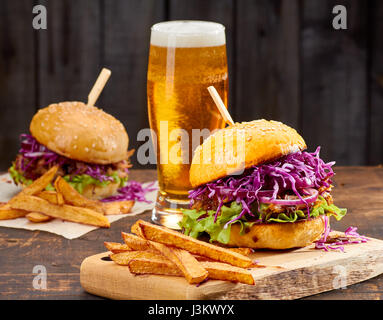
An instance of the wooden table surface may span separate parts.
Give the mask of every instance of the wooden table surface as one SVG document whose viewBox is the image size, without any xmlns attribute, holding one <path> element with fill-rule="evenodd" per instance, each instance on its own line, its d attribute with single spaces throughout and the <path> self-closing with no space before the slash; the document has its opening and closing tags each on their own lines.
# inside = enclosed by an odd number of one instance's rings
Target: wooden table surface
<svg viewBox="0 0 383 320">
<path fill-rule="evenodd" d="M 101 229 L 95 230 L 77 239 L 71 240 L 47 232 L 22 230 L 0 227 L 0 299 L 98 299 L 98 297 L 88 294 L 82 289 L 79 279 L 80 266 L 83 259 L 89 256 L 105 251 L 103 244 L 104 240 L 121 242 L 120 231 L 130 231 L 130 226 L 139 218 L 150 221 L 150 212 L 146 212 L 141 215 L 122 219 L 113 223 L 110 229 Z M 383 167 L 338 167 L 336 169 L 335 188 L 333 194 L 336 204 L 341 207 L 347 207 L 349 211 L 345 218 L 338 222 L 333 219 L 332 228 L 343 232 L 349 225 L 357 226 L 360 233 L 367 236 L 383 239 Z M 353 285 L 345 289 L 340 289 L 308 297 L 305 299 L 383 299 L 383 274 L 362 283 Z M 34 289 L 32 283 L 34 277 L 33 268 L 37 265 L 44 265 L 47 270 L 47 290 Z M 142 182 L 156 180 L 156 172 L 152 170 L 132 170 L 130 179 Z"/>
</svg>

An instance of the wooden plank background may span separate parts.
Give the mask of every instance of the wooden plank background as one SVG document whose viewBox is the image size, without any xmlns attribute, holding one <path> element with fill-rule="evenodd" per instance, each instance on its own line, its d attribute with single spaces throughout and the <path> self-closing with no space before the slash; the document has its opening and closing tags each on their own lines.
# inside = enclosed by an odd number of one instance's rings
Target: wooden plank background
<svg viewBox="0 0 383 320">
<path fill-rule="evenodd" d="M 2 0 L 0 6 L 0 169 L 5 171 L 17 153 L 19 134 L 27 131 L 30 120 L 36 110 L 54 102 L 66 100 L 85 100 L 102 66 L 111 67 L 113 74 L 97 105 L 119 118 L 126 125 L 131 141 L 131 147 L 136 148 L 143 142 L 136 142 L 137 131 L 148 126 L 146 99 L 146 77 L 150 30 L 151 25 L 159 21 L 181 19 L 211 20 L 223 23 L 226 27 L 230 82 L 229 107 L 235 120 L 242 121 L 263 118 L 280 120 L 298 129 L 303 135 L 311 151 L 321 144 L 325 160 L 336 160 L 339 165 L 374 165 L 383 163 L 383 1 L 379 0 L 124 0 Z M 340 3 L 348 8 L 348 30 L 335 31 L 332 27 L 332 8 Z M 48 13 L 48 30 L 33 30 L 32 25 L 32 7 L 37 4 L 46 5 Z"/>
</svg>

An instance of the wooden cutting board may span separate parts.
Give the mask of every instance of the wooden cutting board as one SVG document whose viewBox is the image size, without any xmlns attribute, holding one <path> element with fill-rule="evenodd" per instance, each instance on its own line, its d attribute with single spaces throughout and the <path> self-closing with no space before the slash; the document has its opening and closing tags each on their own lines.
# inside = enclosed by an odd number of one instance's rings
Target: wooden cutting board
<svg viewBox="0 0 383 320">
<path fill-rule="evenodd" d="M 363 281 L 383 273 L 383 240 L 372 239 L 366 243 L 345 245 L 345 252 L 332 251 L 327 252 L 309 247 L 284 251 L 256 251 L 251 258 L 258 260 L 260 265 L 264 265 L 267 267 L 251 269 L 256 285 L 239 284 L 215 280 L 210 280 L 198 286 L 188 284 L 184 278 L 171 276 L 145 275 L 132 275 L 126 266 L 119 266 L 112 261 L 108 261 L 108 252 L 101 253 L 87 258 L 82 262 L 80 277 L 82 286 L 87 292 L 104 297 L 114 299 L 145 299 L 149 300 L 184 299 L 190 300 L 199 299 L 295 299 L 339 288 Z"/>
</svg>

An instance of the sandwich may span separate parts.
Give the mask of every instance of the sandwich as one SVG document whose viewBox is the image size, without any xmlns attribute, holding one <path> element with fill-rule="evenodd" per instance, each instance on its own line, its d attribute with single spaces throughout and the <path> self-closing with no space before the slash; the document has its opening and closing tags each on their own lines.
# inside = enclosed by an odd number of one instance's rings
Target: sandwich
<svg viewBox="0 0 383 320">
<path fill-rule="evenodd" d="M 128 149 L 129 137 L 122 123 L 112 116 L 93 106 L 88 106 L 81 102 L 63 102 L 56 104 L 52 104 L 45 108 L 39 110 L 34 116 L 30 124 L 30 134 L 22 134 L 20 138 L 21 142 L 21 148 L 12 165 L 8 170 L 14 182 L 22 187 L 27 186 L 41 176 L 53 166 L 60 166 L 57 175 L 61 176 L 73 187 L 79 192 L 88 198 L 97 200 L 107 198 L 116 194 L 118 189 L 126 185 L 128 178 L 128 170 L 131 166 L 129 158 L 132 154 Z M 55 189 L 50 184 L 47 189 Z"/>
<path fill-rule="evenodd" d="M 257 120 L 250 122 L 238 123 L 217 131 L 210 136 L 195 150 L 190 169 L 190 181 L 193 188 L 189 193 L 191 208 L 183 210 L 183 217 L 179 224 L 185 234 L 195 237 L 207 237 L 210 241 L 230 246 L 247 247 L 251 248 L 286 249 L 307 246 L 320 239 L 322 235 L 329 230 L 329 217 L 332 216 L 339 221 L 348 211 L 335 206 L 331 194 L 334 162 L 325 163 L 320 157 L 320 146 L 313 152 L 307 152 L 305 140 L 292 128 L 282 123 L 274 121 Z M 237 166 L 228 165 L 221 159 L 238 159 Z M 217 152 L 219 140 L 224 147 L 222 152 Z M 240 136 L 243 147 L 239 148 L 240 142 Z"/>
</svg>

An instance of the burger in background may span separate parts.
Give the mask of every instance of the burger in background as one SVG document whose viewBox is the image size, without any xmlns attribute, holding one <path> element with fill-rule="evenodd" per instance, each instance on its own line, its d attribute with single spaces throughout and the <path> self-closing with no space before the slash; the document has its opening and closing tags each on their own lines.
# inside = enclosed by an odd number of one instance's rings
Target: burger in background
<svg viewBox="0 0 383 320">
<path fill-rule="evenodd" d="M 30 134 L 21 134 L 21 148 L 9 171 L 12 178 L 17 185 L 26 186 L 30 184 L 55 165 L 59 166 L 58 175 L 62 176 L 69 184 L 86 197 L 92 199 L 102 199 L 110 197 L 116 194 L 119 188 L 126 186 L 128 179 L 128 170 L 131 166 L 129 158 L 135 150 L 128 151 L 129 137 L 122 123 L 109 114 L 93 106 L 88 106 L 81 102 L 63 102 L 56 104 L 52 104 L 45 108 L 39 110 L 32 120 L 30 126 Z M 53 190 L 53 185 L 47 188 Z"/>
<path fill-rule="evenodd" d="M 190 180 L 194 189 L 190 191 L 191 210 L 183 210 L 183 218 L 180 225 L 184 233 L 193 237 L 207 236 L 211 242 L 218 242 L 226 245 L 253 248 L 286 249 L 306 246 L 320 239 L 323 234 L 329 232 L 329 216 L 333 216 L 339 221 L 346 213 L 346 209 L 341 209 L 335 206 L 331 194 L 334 162 L 326 163 L 319 157 L 320 147 L 313 153 L 305 152 L 306 144 L 302 137 L 293 129 L 279 122 L 262 120 L 257 120 L 251 122 L 237 123 L 214 133 L 196 149 L 191 166 Z M 224 152 L 226 160 L 236 158 L 240 152 L 244 153 L 239 158 L 242 162 L 239 167 L 246 168 L 240 176 L 235 172 L 230 172 L 228 165 L 217 160 L 222 158 Z M 217 141 L 221 141 L 224 148 L 223 152 L 217 153 Z M 239 149 L 239 138 L 242 134 L 244 147 Z"/>
</svg>

